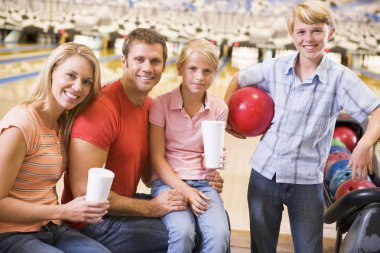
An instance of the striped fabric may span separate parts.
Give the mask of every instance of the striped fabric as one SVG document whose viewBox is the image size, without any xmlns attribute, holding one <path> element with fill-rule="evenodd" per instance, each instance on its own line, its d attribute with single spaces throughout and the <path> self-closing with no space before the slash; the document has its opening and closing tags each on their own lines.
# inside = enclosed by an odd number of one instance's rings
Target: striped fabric
<svg viewBox="0 0 380 253">
<path fill-rule="evenodd" d="M 55 131 L 49 129 L 42 123 L 41 119 L 33 107 L 20 105 L 9 111 L 0 122 L 0 133 L 3 133 L 7 128 L 16 127 L 23 133 L 27 146 L 27 153 L 17 176 L 16 180 L 9 193 L 10 197 L 36 204 L 49 205 L 53 205 L 58 204 L 58 198 L 56 190 L 56 184 L 67 166 L 68 160 L 66 146 L 60 134 L 57 138 Z M 5 232 L 16 231 L 27 232 L 39 230 L 41 226 L 45 225 L 48 221 L 38 222 L 25 224 L 21 223 L 10 223 L 0 222 L 0 232 Z"/>
</svg>

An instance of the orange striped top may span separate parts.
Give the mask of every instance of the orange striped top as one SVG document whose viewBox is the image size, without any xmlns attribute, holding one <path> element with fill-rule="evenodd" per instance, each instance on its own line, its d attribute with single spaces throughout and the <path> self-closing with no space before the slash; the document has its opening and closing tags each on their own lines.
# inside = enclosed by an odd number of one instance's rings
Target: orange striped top
<svg viewBox="0 0 380 253">
<path fill-rule="evenodd" d="M 29 202 L 30 203 L 45 205 L 54 205 L 58 204 L 58 198 L 56 190 L 56 184 L 62 175 L 68 164 L 67 150 L 62 135 L 57 136 L 55 131 L 47 128 L 33 107 L 29 105 L 19 105 L 10 110 L 3 118 L 0 122 L 0 134 L 12 127 L 16 127 L 21 131 L 24 136 L 27 148 L 27 152 L 16 179 L 9 193 L 9 197 Z M 22 223 L 0 222 L 0 233 L 17 231 L 20 232 L 29 232 L 41 230 L 39 228 L 50 221 L 45 221 L 26 223 Z M 53 222 L 60 224 L 60 221 Z"/>
</svg>

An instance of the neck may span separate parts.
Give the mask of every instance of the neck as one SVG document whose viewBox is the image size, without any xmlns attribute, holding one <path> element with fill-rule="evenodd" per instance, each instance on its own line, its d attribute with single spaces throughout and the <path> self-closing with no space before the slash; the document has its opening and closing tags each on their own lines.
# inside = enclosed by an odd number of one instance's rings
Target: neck
<svg viewBox="0 0 380 253">
<path fill-rule="evenodd" d="M 300 56 L 296 63 L 296 68 L 295 68 L 297 76 L 299 77 L 301 81 L 302 81 L 306 79 L 312 75 L 315 72 L 319 65 L 322 59 L 322 56 L 320 59 L 316 60 L 311 60 Z"/>
<path fill-rule="evenodd" d="M 39 115 L 46 127 L 57 132 L 58 134 L 60 127 L 61 129 L 60 118 L 63 112 L 60 110 L 58 110 L 52 106 L 45 103 L 33 103 L 32 105 L 35 109 Z"/>
<path fill-rule="evenodd" d="M 187 93 L 185 89 L 181 89 L 181 93 L 183 102 L 183 106 L 185 110 L 189 115 L 191 117 L 195 115 L 200 109 L 204 103 L 205 99 L 205 93 L 203 94 L 191 94 Z"/>
<path fill-rule="evenodd" d="M 131 103 L 132 103 L 137 106 L 143 106 L 148 95 L 148 92 L 146 92 L 140 91 L 131 85 L 129 85 L 129 84 L 125 78 L 123 78 L 120 80 L 125 94 L 127 96 Z"/>
</svg>

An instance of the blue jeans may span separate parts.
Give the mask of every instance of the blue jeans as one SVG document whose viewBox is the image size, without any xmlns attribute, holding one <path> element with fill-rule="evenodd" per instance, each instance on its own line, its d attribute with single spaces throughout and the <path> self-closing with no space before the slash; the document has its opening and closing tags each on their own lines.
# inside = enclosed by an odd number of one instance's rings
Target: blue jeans
<svg viewBox="0 0 380 253">
<path fill-rule="evenodd" d="M 114 216 L 105 216 L 102 223 L 94 224 L 89 224 L 80 230 L 84 234 L 94 239 L 109 249 L 112 253 L 166 253 L 168 245 L 168 233 L 165 225 L 161 222 L 160 218 L 138 217 Z M 134 197 L 142 199 L 149 199 L 151 196 L 144 194 L 138 194 Z"/>
<path fill-rule="evenodd" d="M 104 246 L 80 233 L 79 231 L 70 228 L 64 225 L 60 226 L 51 222 L 46 225 L 36 232 L 16 232 L 0 233 L 0 252 L 15 253 L 59 253 L 111 253 Z"/>
<path fill-rule="evenodd" d="M 223 202 L 219 194 L 210 186 L 208 180 L 184 180 L 190 186 L 197 189 L 207 195 L 210 199 L 209 206 L 205 213 L 195 217 L 189 208 L 183 211 L 172 212 L 162 217 L 162 220 L 165 224 L 169 232 L 169 241 L 168 253 L 177 253 L 186 252 L 191 253 L 195 245 L 194 241 L 196 226 L 196 222 L 200 230 L 201 238 L 200 252 L 224 253 L 228 250 L 230 241 L 230 234 L 227 215 L 223 206 Z M 152 196 L 156 196 L 162 191 L 172 189 L 163 180 L 159 179 L 153 182 L 152 187 Z"/>
<path fill-rule="evenodd" d="M 280 227 L 284 205 L 288 206 L 288 211 L 294 247 L 296 253 L 322 253 L 323 231 L 323 214 L 324 210 L 323 201 L 323 193 L 322 184 L 304 185 L 296 184 L 276 183 L 275 179 L 269 180 L 257 172 L 252 170 L 249 182 L 248 191 L 248 199 L 250 218 L 251 244 L 251 252 L 268 253 L 275 253 L 278 241 Z"/>
</svg>

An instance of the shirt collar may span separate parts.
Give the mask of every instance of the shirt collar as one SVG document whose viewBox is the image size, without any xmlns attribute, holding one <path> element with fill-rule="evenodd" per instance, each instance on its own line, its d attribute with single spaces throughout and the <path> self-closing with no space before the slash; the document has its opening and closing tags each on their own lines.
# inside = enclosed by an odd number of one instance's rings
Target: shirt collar
<svg viewBox="0 0 380 253">
<path fill-rule="evenodd" d="M 321 83 L 326 83 L 327 71 L 331 64 L 330 60 L 325 52 L 324 51 L 322 59 L 317 69 L 315 75 L 310 79 L 313 80 L 317 77 Z M 290 57 L 286 63 L 285 68 L 284 75 L 293 74 L 295 75 L 295 65 L 299 55 L 299 52 Z"/>
<path fill-rule="evenodd" d="M 171 110 L 182 110 L 183 108 L 183 101 L 181 93 L 181 89 L 182 83 L 181 85 L 177 87 L 171 92 L 170 109 Z M 206 110 L 210 108 L 209 103 L 209 98 L 208 100 L 209 94 L 207 90 L 206 91 L 206 97 L 203 105 L 203 109 Z"/>
</svg>

